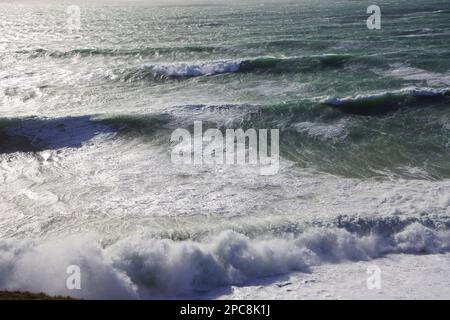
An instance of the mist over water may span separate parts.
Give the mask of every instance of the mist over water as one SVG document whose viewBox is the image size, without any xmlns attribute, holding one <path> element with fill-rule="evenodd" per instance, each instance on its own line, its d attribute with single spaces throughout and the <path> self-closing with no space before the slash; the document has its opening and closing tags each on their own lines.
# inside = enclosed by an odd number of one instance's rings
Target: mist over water
<svg viewBox="0 0 450 320">
<path fill-rule="evenodd" d="M 251 280 L 298 271 L 303 272 L 318 264 L 370 260 L 391 253 L 423 254 L 449 252 L 450 197 L 450 4 L 446 1 L 379 1 L 382 12 L 382 30 L 367 30 L 366 5 L 358 1 L 333 2 L 325 1 L 273 2 L 161 4 L 154 2 L 117 1 L 113 4 L 80 2 L 80 29 L 69 33 L 67 3 L 0 2 L 0 289 L 27 290 L 89 298 L 193 297 L 221 286 L 244 285 Z M 262 176 L 251 166 L 206 165 L 202 166 L 176 166 L 171 161 L 170 133 L 179 128 L 191 130 L 195 121 L 202 121 L 207 128 L 280 129 L 280 171 L 274 176 Z M 65 286 L 66 266 L 73 264 L 89 270 L 81 291 L 71 292 Z"/>
</svg>

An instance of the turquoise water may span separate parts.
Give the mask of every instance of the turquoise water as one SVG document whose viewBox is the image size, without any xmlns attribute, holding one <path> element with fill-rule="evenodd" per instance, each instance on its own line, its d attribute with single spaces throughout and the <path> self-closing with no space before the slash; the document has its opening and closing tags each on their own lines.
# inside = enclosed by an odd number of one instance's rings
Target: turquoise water
<svg viewBox="0 0 450 320">
<path fill-rule="evenodd" d="M 450 200 L 450 1 L 380 0 L 381 30 L 369 30 L 366 25 L 368 1 L 213 2 L 191 4 L 174 2 L 157 4 L 150 1 L 80 2 L 80 29 L 68 30 L 66 8 L 74 3 L 43 1 L 1 1 L 0 6 L 0 227 L 0 289 L 42 291 L 54 294 L 69 294 L 85 298 L 115 298 L 192 297 L 221 286 L 243 285 L 256 279 L 299 271 L 324 263 L 369 260 L 391 253 L 419 254 L 449 252 Z M 280 129 L 280 172 L 273 176 L 259 176 L 251 167 L 177 167 L 170 162 L 170 134 L 179 127 L 191 130 L 195 120 L 204 121 L 204 128 Z M 66 265 L 76 263 L 87 270 L 85 289 L 73 294 L 64 287 Z"/>
<path fill-rule="evenodd" d="M 257 117 L 245 120 L 245 126 L 270 126 L 282 129 L 282 155 L 304 166 L 349 177 L 367 177 L 385 175 L 432 179 L 450 177 L 448 91 L 450 79 L 449 23 L 450 7 L 447 1 L 382 1 L 382 30 L 367 30 L 365 4 L 358 2 L 310 2 L 298 1 L 281 5 L 270 3 L 192 5 L 155 6 L 137 2 L 104 6 L 100 3 L 81 6 L 80 31 L 69 34 L 66 25 L 65 5 L 28 5 L 2 4 L 2 41 L 0 45 L 2 67 L 3 115 L 16 118 L 18 111 L 9 106 L 17 101 L 39 105 L 32 108 L 18 106 L 21 116 L 59 116 L 105 114 L 123 114 L 160 113 L 174 107 L 189 104 L 221 105 L 229 104 L 261 106 L 263 111 Z M 319 102 L 325 99 L 356 99 L 336 108 Z M 424 91 L 421 98 L 397 92 L 412 87 Z M 420 174 L 413 174 L 404 168 L 419 168 Z M 429 96 L 433 89 L 441 90 L 439 96 Z M 239 125 L 242 121 L 239 117 L 234 125 Z"/>
</svg>

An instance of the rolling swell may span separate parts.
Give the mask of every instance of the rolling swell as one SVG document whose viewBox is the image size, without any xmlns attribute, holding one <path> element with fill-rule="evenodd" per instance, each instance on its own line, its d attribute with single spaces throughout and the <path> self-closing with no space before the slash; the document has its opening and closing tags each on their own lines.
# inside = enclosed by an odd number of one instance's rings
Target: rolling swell
<svg viewBox="0 0 450 320">
<path fill-rule="evenodd" d="M 65 148 L 79 148 L 96 137 L 102 135 L 106 138 L 113 138 L 119 134 L 123 136 L 143 136 L 147 137 L 152 136 L 159 131 L 164 129 L 165 125 L 170 121 L 170 116 L 166 114 L 151 114 L 147 115 L 90 115 L 66 117 L 54 118 L 39 118 L 35 117 L 15 118 L 0 118 L 0 150 L 0 154 L 6 153 L 23 152 L 34 152 L 46 150 L 55 150 Z"/>
<path fill-rule="evenodd" d="M 244 72 L 263 71 L 268 70 L 274 72 L 287 73 L 285 72 L 314 71 L 327 68 L 341 68 L 347 63 L 362 61 L 369 61 L 369 59 L 364 59 L 363 57 L 359 57 L 347 54 L 326 54 L 322 55 L 317 55 L 298 57 L 285 58 L 261 57 L 253 59 L 245 60 L 242 62 L 240 71 Z"/>
<path fill-rule="evenodd" d="M 260 57 L 245 59 L 237 59 L 199 62 L 171 63 L 148 63 L 143 66 L 143 70 L 147 71 L 151 75 L 156 78 L 171 79 L 189 78 L 234 73 L 291 73 L 310 72 L 319 71 L 325 69 L 331 69 L 342 68 L 348 64 L 355 63 L 361 63 L 378 64 L 381 62 L 371 58 L 358 57 L 344 54 L 328 54 L 326 55 L 278 58 L 276 57 Z M 145 76 L 144 72 L 141 76 Z"/>
<path fill-rule="evenodd" d="M 343 98 L 335 97 L 316 97 L 287 101 L 277 104 L 265 105 L 261 106 L 261 110 L 268 114 L 283 116 L 288 116 L 298 114 L 302 114 L 307 117 L 320 117 L 341 118 L 347 115 L 358 115 L 373 116 L 384 115 L 398 110 L 404 108 L 422 108 L 428 106 L 434 106 L 441 105 L 445 107 L 450 99 L 450 87 L 408 87 L 402 89 L 372 93 L 357 94 Z M 332 108 L 324 108 L 325 105 Z"/>
<path fill-rule="evenodd" d="M 347 113 L 359 115 L 376 115 L 383 114 L 395 111 L 403 107 L 416 107 L 425 105 L 431 102 L 440 102 L 449 100 L 450 96 L 450 88 L 421 88 L 414 87 L 393 91 L 389 91 L 380 93 L 364 95 L 358 95 L 354 97 L 340 98 L 326 98 L 320 101 L 324 104 L 335 107 L 344 112 Z"/>
<path fill-rule="evenodd" d="M 50 118 L 21 118 L 4 120 L 0 129 L 8 139 L 4 139 L 2 152 L 27 151 L 66 148 L 78 148 L 94 138 L 107 139 L 119 136 L 125 139 L 142 137 L 144 142 L 149 140 L 166 145 L 172 131 L 178 128 L 192 129 L 193 121 L 203 121 L 204 129 L 212 127 L 222 130 L 233 128 L 280 128 L 280 143 L 281 157 L 291 160 L 301 166 L 349 178 L 396 177 L 411 179 L 439 180 L 450 176 L 450 145 L 447 100 L 449 91 L 442 89 L 416 88 L 396 91 L 392 94 L 343 99 L 327 101 L 333 107 L 327 107 L 317 99 L 307 99 L 282 104 L 262 106 L 241 104 L 213 105 L 195 105 L 177 106 L 162 114 L 146 114 L 90 115 L 74 117 Z M 371 110 L 370 116 L 361 116 L 361 112 L 354 114 L 340 109 L 348 103 L 352 108 L 364 108 L 369 103 L 370 108 L 376 109 L 381 101 L 391 107 L 391 98 L 395 100 L 394 107 L 401 105 L 410 106 L 400 111 L 383 114 Z M 4 142 L 14 138 L 21 142 L 14 150 Z M 423 109 L 418 101 L 428 107 Z"/>
<path fill-rule="evenodd" d="M 67 51 L 55 50 L 40 48 L 28 50 L 19 50 L 15 51 L 15 55 L 24 55 L 30 58 L 50 57 L 51 58 L 71 58 L 77 56 L 85 57 L 94 56 L 109 56 L 113 57 L 118 56 L 152 56 L 162 54 L 193 53 L 207 53 L 207 54 L 232 52 L 236 50 L 232 48 L 216 46 L 196 46 L 167 47 L 158 47 L 126 48 L 77 48 Z"/>
<path fill-rule="evenodd" d="M 297 163 L 301 166 L 346 177 L 363 178 L 386 176 L 414 179 L 438 180 L 450 177 L 450 149 L 448 94 L 448 90 L 427 90 L 421 89 L 395 92 L 392 99 L 391 94 L 370 97 L 333 100 L 327 101 L 327 105 L 313 99 L 261 107 L 261 112 L 248 127 L 280 128 L 281 155 Z"/>
<path fill-rule="evenodd" d="M 110 124 L 116 122 L 121 131 L 141 135 L 170 132 L 171 128 L 183 127 L 190 130 L 194 121 L 203 121 L 205 130 L 209 127 L 216 127 L 222 130 L 230 128 L 280 128 L 281 156 L 294 161 L 299 165 L 350 178 L 365 178 L 385 176 L 394 176 L 409 179 L 439 180 L 450 176 L 450 146 L 448 118 L 448 108 L 443 104 L 428 104 L 429 100 L 436 101 L 432 93 L 437 94 L 439 102 L 442 94 L 447 95 L 445 91 L 428 91 L 422 89 L 407 93 L 425 99 L 426 108 L 409 108 L 397 113 L 367 117 L 342 112 L 337 108 L 326 108 L 322 105 L 309 100 L 270 106 L 242 105 L 198 105 L 179 107 L 162 119 L 143 116 L 121 116 L 114 120 L 110 119 L 103 120 Z"/>
</svg>

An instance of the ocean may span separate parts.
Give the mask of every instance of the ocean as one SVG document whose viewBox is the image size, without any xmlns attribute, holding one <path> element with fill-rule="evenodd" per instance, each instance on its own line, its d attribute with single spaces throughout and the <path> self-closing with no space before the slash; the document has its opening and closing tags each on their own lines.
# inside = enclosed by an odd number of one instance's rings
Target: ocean
<svg viewBox="0 0 450 320">
<path fill-rule="evenodd" d="M 368 1 L 159 1 L 0 1 L 0 290 L 23 290 L 83 298 L 168 299 L 263 298 L 449 298 L 450 233 L 450 2 L 446 0 L 379 0 L 381 29 L 369 29 Z M 204 164 L 175 165 L 171 159 L 174 144 L 170 137 L 177 128 L 193 133 L 194 122 L 201 122 L 204 129 L 279 130 L 279 168 L 275 174 L 263 175 L 252 165 Z M 380 269 L 383 286 L 365 286 L 370 266 Z M 68 285 L 73 270 L 80 271 L 79 285 Z"/>
</svg>

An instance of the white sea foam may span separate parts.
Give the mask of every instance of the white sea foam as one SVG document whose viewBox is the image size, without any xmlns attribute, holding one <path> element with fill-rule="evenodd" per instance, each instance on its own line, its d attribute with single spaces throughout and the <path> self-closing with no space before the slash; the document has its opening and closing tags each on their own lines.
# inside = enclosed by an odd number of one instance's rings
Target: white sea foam
<svg viewBox="0 0 450 320">
<path fill-rule="evenodd" d="M 301 122 L 293 125 L 293 126 L 297 132 L 303 133 L 308 135 L 321 141 L 335 143 L 339 143 L 345 141 L 349 133 L 345 126 L 341 125 L 327 125 L 315 123 L 307 122 Z"/>
<path fill-rule="evenodd" d="M 239 71 L 242 61 L 243 60 L 226 60 L 222 61 L 215 61 L 192 63 L 178 63 L 156 64 L 145 64 L 144 68 L 156 76 L 177 77 L 188 77 L 207 76 L 226 73 L 233 73 Z"/>
<path fill-rule="evenodd" d="M 293 273 L 288 276 L 278 277 L 269 281 L 257 281 L 247 286 L 234 286 L 227 290 L 217 290 L 213 293 L 207 294 L 200 298 L 215 298 L 223 300 L 256 300 L 260 299 L 293 300 L 358 300 L 362 299 L 385 300 L 415 300 L 419 299 L 430 300 L 446 300 L 450 298 L 450 281 L 448 269 L 450 262 L 450 254 L 412 255 L 397 254 L 378 259 L 374 261 L 366 261 L 324 265 L 313 267 L 311 273 Z M 373 281 L 368 283 L 368 280 L 375 280 L 380 275 L 379 290 Z"/>
<path fill-rule="evenodd" d="M 319 102 L 326 104 L 334 106 L 340 106 L 344 104 L 351 103 L 355 103 L 368 101 L 380 99 L 384 98 L 388 99 L 391 97 L 396 97 L 400 98 L 405 97 L 433 97 L 447 95 L 450 93 L 450 88 L 447 87 L 443 88 L 421 87 L 408 87 L 403 89 L 388 91 L 384 91 L 372 93 L 364 94 L 359 94 L 355 96 L 350 96 L 342 98 L 332 97 L 328 97 L 320 98 Z"/>
<path fill-rule="evenodd" d="M 434 86 L 450 85 L 450 75 L 447 74 L 437 73 L 401 64 L 392 64 L 392 69 L 385 73 L 386 75 L 395 77 L 410 81 L 424 81 L 427 85 Z"/>
<path fill-rule="evenodd" d="M 128 238 L 103 249 L 93 238 L 76 239 L 72 237 L 64 240 L 36 243 L 18 240 L 0 240 L 0 289 L 42 291 L 52 294 L 62 294 L 85 298 L 127 298 L 170 297 L 190 295 L 217 287 L 231 285 L 242 285 L 252 280 L 264 277 L 284 274 L 293 271 L 307 271 L 309 267 L 329 262 L 333 263 L 345 261 L 364 261 L 391 253 L 431 253 L 448 252 L 450 248 L 450 231 L 434 231 L 416 223 L 391 236 L 379 236 L 375 234 L 364 236 L 358 236 L 341 229 L 312 229 L 297 237 L 251 239 L 237 232 L 226 231 L 198 242 L 157 239 Z M 81 290 L 70 291 L 66 287 L 66 268 L 70 265 L 78 265 L 81 269 Z"/>
</svg>

